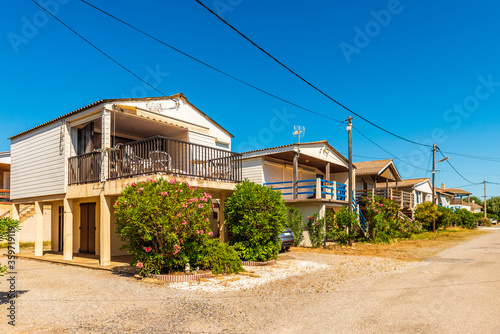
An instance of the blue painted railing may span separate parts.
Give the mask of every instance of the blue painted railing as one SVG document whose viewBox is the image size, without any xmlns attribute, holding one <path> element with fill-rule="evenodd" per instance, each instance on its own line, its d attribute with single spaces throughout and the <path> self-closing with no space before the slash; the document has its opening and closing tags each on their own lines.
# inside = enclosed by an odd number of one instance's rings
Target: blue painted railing
<svg viewBox="0 0 500 334">
<path fill-rule="evenodd" d="M 368 226 L 366 220 L 366 219 L 363 214 L 359 209 L 357 201 L 353 192 L 353 204 L 352 202 L 353 207 L 353 211 L 358 213 L 359 220 L 360 226 L 362 230 L 365 235 L 368 233 Z"/>
<path fill-rule="evenodd" d="M 306 179 L 306 180 L 297 180 L 297 195 L 305 195 L 312 199 L 314 196 L 329 199 L 335 199 L 339 201 L 346 201 L 346 185 L 344 184 L 322 179 Z M 272 186 L 274 190 L 278 190 L 282 192 L 282 195 L 293 195 L 293 181 L 283 181 L 281 182 L 274 182 L 264 183 L 265 186 Z M 318 191 L 317 187 L 318 181 L 320 185 L 320 189 Z"/>
</svg>

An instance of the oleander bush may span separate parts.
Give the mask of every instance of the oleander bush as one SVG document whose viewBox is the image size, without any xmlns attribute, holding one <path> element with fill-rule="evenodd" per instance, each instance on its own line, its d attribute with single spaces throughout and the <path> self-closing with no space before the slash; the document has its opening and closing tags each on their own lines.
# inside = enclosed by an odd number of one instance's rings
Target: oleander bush
<svg viewBox="0 0 500 334">
<path fill-rule="evenodd" d="M 225 213 L 227 217 L 227 228 L 232 234 L 229 242 L 235 249 L 238 253 L 241 259 L 247 261 L 267 261 L 272 259 L 276 259 L 281 248 L 281 241 L 278 236 L 285 230 L 287 209 L 280 193 L 271 188 L 253 183 L 246 179 L 237 185 L 233 194 L 229 196 L 225 204 Z"/>
<path fill-rule="evenodd" d="M 124 249 L 134 256 L 133 263 L 145 274 L 164 274 L 184 269 L 186 263 L 190 263 L 191 266 L 203 263 L 203 248 L 213 234 L 209 227 L 209 216 L 212 210 L 211 196 L 200 189 L 191 187 L 188 183 L 161 178 L 156 180 L 150 179 L 146 181 L 128 185 L 114 204 L 116 219 L 116 232 L 121 240 L 125 241 Z"/>
<path fill-rule="evenodd" d="M 481 226 L 491 227 L 492 225 L 492 223 L 489 218 L 487 218 L 483 216 L 484 217 L 479 218 L 478 221 L 478 225 Z"/>
<path fill-rule="evenodd" d="M 325 218 L 318 219 L 318 213 L 314 213 L 307 217 L 306 228 L 308 232 L 311 245 L 313 248 L 317 248 L 321 246 L 324 240 L 325 236 Z"/>
</svg>

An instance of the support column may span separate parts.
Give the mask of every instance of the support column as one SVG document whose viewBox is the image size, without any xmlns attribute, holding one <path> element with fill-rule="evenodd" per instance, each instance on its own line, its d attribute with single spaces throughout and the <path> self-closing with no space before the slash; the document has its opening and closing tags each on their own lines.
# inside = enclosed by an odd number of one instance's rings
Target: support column
<svg viewBox="0 0 500 334">
<path fill-rule="evenodd" d="M 73 258 L 73 200 L 65 198 L 63 202 L 64 202 L 64 235 L 63 256 L 64 261 L 71 261 Z"/>
<path fill-rule="evenodd" d="M 34 204 L 35 210 L 35 220 L 36 224 L 35 239 L 35 256 L 43 256 L 43 203 L 38 201 L 37 200 Z"/>
<path fill-rule="evenodd" d="M 221 192 L 220 196 L 219 211 L 219 239 L 221 243 L 224 243 L 228 241 L 228 237 L 226 225 L 225 220 L 225 202 L 227 198 L 227 197 L 226 193 L 222 192 Z"/>
<path fill-rule="evenodd" d="M 294 149 L 293 154 L 293 165 L 292 180 L 293 192 L 292 190 L 293 195 L 292 199 L 297 199 L 298 197 L 298 190 L 297 186 L 298 178 L 298 167 L 299 153 L 299 149 L 298 147 Z"/>
<path fill-rule="evenodd" d="M 19 215 L 20 209 L 20 204 L 12 204 L 12 212 L 11 210 L 12 215 L 12 219 L 17 220 L 21 219 L 20 218 L 20 213 Z M 19 241 L 19 231 L 16 231 L 14 235 L 15 241 L 14 239 L 13 248 L 15 254 L 16 254 L 20 252 Z"/>
<path fill-rule="evenodd" d="M 100 256 L 100 266 L 109 266 L 111 261 L 111 245 L 110 247 L 111 239 L 111 210 L 112 206 L 111 203 L 110 198 L 105 196 L 102 192 L 100 195 L 100 232 L 99 230 L 100 250 L 99 252 Z"/>
</svg>

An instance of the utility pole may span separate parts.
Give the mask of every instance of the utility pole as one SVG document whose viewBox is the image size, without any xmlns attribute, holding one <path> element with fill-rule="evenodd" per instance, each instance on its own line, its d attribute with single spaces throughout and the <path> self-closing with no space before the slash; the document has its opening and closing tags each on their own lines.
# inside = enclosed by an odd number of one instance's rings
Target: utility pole
<svg viewBox="0 0 500 334">
<path fill-rule="evenodd" d="M 433 159 L 432 178 L 432 204 L 435 205 L 435 167 L 436 169 L 435 157 L 436 145 L 434 142 L 432 152 L 433 150 Z M 436 232 L 435 223 L 435 216 L 433 219 L 433 232 Z"/>
<path fill-rule="evenodd" d="M 353 211 L 353 182 L 352 178 L 353 174 L 352 149 L 352 121 L 353 117 L 349 116 L 348 121 L 347 132 L 348 130 L 348 208 L 350 213 L 354 212 Z"/>
<path fill-rule="evenodd" d="M 486 188 L 486 181 L 484 181 L 484 217 L 487 218 L 487 206 L 486 201 L 487 203 Z"/>
</svg>

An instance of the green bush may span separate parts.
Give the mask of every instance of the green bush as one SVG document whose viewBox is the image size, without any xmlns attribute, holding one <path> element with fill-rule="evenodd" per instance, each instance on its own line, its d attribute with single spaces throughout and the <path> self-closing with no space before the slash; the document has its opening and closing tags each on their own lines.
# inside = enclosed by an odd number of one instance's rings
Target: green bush
<svg viewBox="0 0 500 334">
<path fill-rule="evenodd" d="M 431 202 L 425 202 L 418 205 L 415 210 L 415 216 L 416 220 L 420 222 L 425 230 L 432 231 L 433 229 L 433 220 L 437 221 L 436 222 L 436 229 L 438 228 L 437 223 L 441 214 L 439 207 Z"/>
<path fill-rule="evenodd" d="M 205 246 L 204 253 L 204 267 L 211 270 L 213 274 L 217 274 L 224 273 L 228 274 L 233 273 L 237 273 L 245 270 L 242 267 L 241 261 L 237 253 L 233 247 L 223 243 L 216 239 L 212 239 L 207 242 Z"/>
<path fill-rule="evenodd" d="M 303 231 L 304 231 L 303 220 L 303 216 L 298 209 L 297 209 L 293 207 L 288 207 L 288 213 L 287 217 L 286 226 L 292 230 L 294 237 L 294 246 L 298 247 L 304 238 Z"/>
<path fill-rule="evenodd" d="M 225 206 L 228 230 L 233 234 L 229 241 L 234 247 L 242 260 L 251 261 L 267 261 L 272 259 L 276 259 L 281 248 L 281 241 L 278 236 L 284 231 L 285 227 L 287 209 L 280 193 L 275 191 L 271 188 L 253 183 L 245 179 L 242 183 L 238 184 L 233 194 L 228 197 Z"/>
<path fill-rule="evenodd" d="M 325 218 L 318 219 L 318 213 L 313 213 L 312 215 L 307 217 L 306 228 L 309 234 L 309 238 L 312 246 L 314 249 L 320 247 L 324 240 L 325 236 L 325 228 L 324 230 L 325 222 Z"/>
<path fill-rule="evenodd" d="M 161 178 L 157 180 L 149 179 L 145 182 L 133 183 L 126 187 L 114 205 L 117 220 L 116 232 L 121 240 L 125 241 L 124 249 L 134 256 L 133 263 L 146 275 L 150 273 L 162 274 L 177 270 L 183 270 L 186 263 L 199 264 L 203 261 L 202 249 L 204 245 L 213 234 L 209 227 L 209 216 L 212 209 L 211 196 L 200 189 L 196 189 L 185 183 Z"/>
<path fill-rule="evenodd" d="M 4 218 L 0 218 L 0 242 L 5 241 L 9 241 L 9 243 L 13 241 L 14 240 L 9 240 L 9 233 L 13 233 L 20 230 L 20 224 L 19 220 L 16 220 L 9 217 L 2 217 Z M 6 266 L 0 266 L 0 276 L 4 276 L 8 269 L 8 267 Z"/>
<path fill-rule="evenodd" d="M 436 222 L 436 228 L 444 227 L 445 228 L 451 226 L 451 225 L 453 221 L 453 209 L 439 206 L 438 209 L 438 216 Z"/>
<path fill-rule="evenodd" d="M 393 239 L 402 238 L 409 238 L 413 235 L 422 232 L 422 224 L 417 221 L 413 221 L 407 217 L 404 217 L 399 214 L 399 203 L 392 200 L 377 196 L 373 196 L 373 198 L 367 198 L 364 200 L 367 210 L 367 214 L 366 216 L 369 223 L 369 238 L 378 243 L 390 243 Z"/>
<path fill-rule="evenodd" d="M 331 211 L 327 211 L 324 218 L 328 227 L 327 235 L 329 239 L 331 239 L 342 245 L 348 244 L 352 246 L 352 242 L 359 232 L 358 223 L 358 218 L 355 212 L 350 213 L 347 207 L 343 207 L 336 215 Z"/>
<path fill-rule="evenodd" d="M 492 223 L 489 218 L 487 218 L 483 216 L 484 217 L 479 218 L 478 221 L 478 225 L 481 226 L 491 227 L 492 225 Z"/>
<path fill-rule="evenodd" d="M 453 218 L 453 222 L 458 226 L 471 229 L 475 228 L 475 224 L 476 218 L 473 213 L 472 213 L 466 209 L 457 209 L 454 213 Z"/>
</svg>

